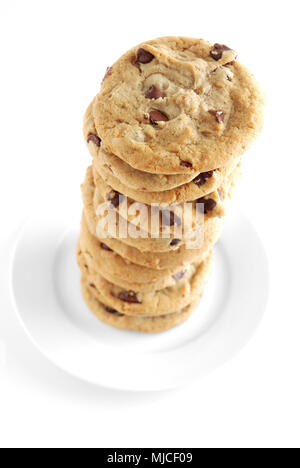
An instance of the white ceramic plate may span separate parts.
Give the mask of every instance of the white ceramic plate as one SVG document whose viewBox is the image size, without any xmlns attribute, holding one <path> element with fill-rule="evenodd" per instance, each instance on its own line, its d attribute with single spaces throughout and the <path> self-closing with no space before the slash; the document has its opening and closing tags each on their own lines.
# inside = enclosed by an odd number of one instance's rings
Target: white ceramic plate
<svg viewBox="0 0 300 468">
<path fill-rule="evenodd" d="M 80 276 L 75 257 L 75 248 L 79 232 L 80 216 L 66 216 L 67 211 L 60 208 L 61 216 L 53 209 L 31 219 L 23 228 L 13 255 L 11 275 L 12 294 L 17 313 L 27 333 L 38 349 L 52 362 L 70 374 L 86 381 L 109 388 L 139 391 L 150 391 L 174 388 L 201 377 L 227 361 L 243 347 L 251 337 L 260 321 L 266 305 L 268 294 L 268 266 L 263 247 L 255 231 L 243 215 L 232 211 L 227 218 L 223 235 L 216 247 L 213 272 L 206 286 L 202 301 L 190 320 L 177 328 L 161 334 L 149 335 L 117 330 L 101 323 L 90 312 L 81 298 L 80 287 Z"/>
</svg>

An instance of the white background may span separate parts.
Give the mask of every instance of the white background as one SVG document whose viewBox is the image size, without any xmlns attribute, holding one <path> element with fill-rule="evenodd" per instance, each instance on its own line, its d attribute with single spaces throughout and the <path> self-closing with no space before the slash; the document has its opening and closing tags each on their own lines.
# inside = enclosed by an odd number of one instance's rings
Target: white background
<svg viewBox="0 0 300 468">
<path fill-rule="evenodd" d="M 300 62 L 298 1 L 200 1 L 195 0 L 107 1 L 78 0 L 26 1 L 0 0 L 0 195 L 1 199 L 0 326 L 0 446 L 15 447 L 300 447 L 300 376 L 299 237 L 300 101 L 299 96 Z M 245 157 L 243 180 L 235 200 L 256 226 L 268 253 L 271 276 L 271 296 L 263 322 L 250 344 L 232 361 L 204 380 L 182 390 L 147 395 L 113 392 L 89 386 L 65 375 L 50 364 L 34 349 L 17 322 L 8 296 L 8 263 L 13 235 L 24 218 L 39 207 L 45 199 L 53 199 L 63 192 L 72 204 L 81 204 L 79 187 L 90 159 L 82 138 L 82 116 L 87 105 L 98 90 L 105 69 L 130 47 L 144 40 L 164 35 L 189 35 L 227 44 L 238 51 L 240 60 L 252 70 L 266 92 L 268 103 L 264 133 Z"/>
</svg>

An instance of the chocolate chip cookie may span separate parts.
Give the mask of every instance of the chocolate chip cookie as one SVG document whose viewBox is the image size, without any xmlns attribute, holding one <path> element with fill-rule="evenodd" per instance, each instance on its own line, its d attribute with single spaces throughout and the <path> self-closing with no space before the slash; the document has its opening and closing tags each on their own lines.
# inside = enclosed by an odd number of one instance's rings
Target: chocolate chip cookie
<svg viewBox="0 0 300 468">
<path fill-rule="evenodd" d="M 176 237 L 173 231 L 184 226 L 188 226 L 194 231 L 210 218 L 215 217 L 222 218 L 225 214 L 228 201 L 232 194 L 233 188 L 240 175 L 240 165 L 232 171 L 232 172 L 224 182 L 224 184 L 211 193 L 190 201 L 190 209 L 186 210 L 187 204 L 178 203 L 174 204 L 159 204 L 159 206 L 150 205 L 139 201 L 137 197 L 133 199 L 119 192 L 105 182 L 101 175 L 93 168 L 95 189 L 94 206 L 96 213 L 99 206 L 103 204 L 104 199 L 109 206 L 117 211 L 127 222 L 139 227 L 144 231 L 150 235 L 153 224 L 153 216 L 157 215 L 157 221 L 160 235 L 163 235 L 166 226 L 171 228 L 171 237 Z M 204 219 L 195 217 L 199 211 L 204 215 Z M 184 231 L 181 238 L 185 238 Z"/>
<path fill-rule="evenodd" d="M 149 317 L 128 316 L 120 313 L 114 309 L 102 303 L 94 289 L 89 283 L 88 280 L 83 277 L 81 281 L 82 293 L 84 299 L 88 307 L 100 321 L 106 324 L 119 329 L 126 330 L 148 333 L 157 333 L 166 331 L 183 323 L 189 318 L 198 304 L 200 298 L 195 301 L 180 311 L 174 313 L 161 316 Z"/>
<path fill-rule="evenodd" d="M 142 190 L 137 190 L 129 187 L 127 183 L 121 182 L 119 178 L 113 174 L 111 168 L 104 164 L 99 163 L 99 159 L 94 159 L 94 169 L 108 185 L 112 187 L 112 189 L 129 197 L 136 201 L 150 205 L 151 203 L 166 204 L 182 203 L 196 200 L 209 194 L 215 191 L 221 186 L 225 184 L 228 178 L 239 163 L 239 160 L 235 161 L 234 164 L 225 166 L 225 167 L 199 174 L 190 182 L 166 191 L 154 192 Z"/>
<path fill-rule="evenodd" d="M 90 284 L 97 294 L 97 298 L 103 303 L 122 314 L 132 316 L 160 316 L 175 312 L 184 308 L 198 298 L 201 294 L 212 264 L 212 255 L 211 251 L 201 264 L 190 267 L 186 275 L 178 278 L 176 285 L 160 290 L 145 293 L 131 290 L 125 290 L 114 284 L 109 282 L 87 265 L 85 258 L 79 246 L 77 252 L 77 260 L 83 276 L 83 278 L 87 278 Z"/>
<path fill-rule="evenodd" d="M 156 291 L 167 287 L 174 286 L 177 282 L 178 278 L 185 276 L 189 269 L 189 264 L 183 266 L 178 264 L 172 269 L 159 270 L 149 268 L 135 264 L 122 257 L 107 245 L 104 241 L 100 241 L 90 233 L 84 218 L 83 219 L 79 244 L 87 265 L 102 276 L 108 281 L 128 290 L 135 290 L 143 292 L 147 292 Z"/>
<path fill-rule="evenodd" d="M 82 186 L 82 194 L 86 219 L 91 233 L 101 239 L 108 237 L 121 239 L 124 243 L 143 252 L 167 252 L 178 249 L 184 244 L 190 248 L 197 249 L 201 249 L 203 245 L 203 240 L 205 236 L 205 226 L 208 221 L 204 222 L 202 226 L 198 226 L 197 230 L 192 230 L 185 233 L 184 239 L 181 238 L 171 237 L 174 233 L 174 229 L 164 237 L 152 238 L 147 232 L 144 237 L 132 237 L 136 231 L 136 227 L 133 223 L 129 223 L 121 216 L 116 215 L 113 219 L 112 225 L 106 223 L 107 215 L 107 208 L 109 205 L 112 216 L 117 207 L 115 202 L 111 207 L 112 198 L 106 206 L 105 201 L 98 192 L 96 197 L 96 194 L 92 169 L 90 166 L 87 171 L 85 180 Z M 212 205 L 208 208 L 214 209 L 215 207 L 212 200 Z M 167 214 L 165 214 L 165 221 L 167 222 Z M 201 206 L 205 207 L 205 203 L 201 203 Z M 98 211 L 101 206 L 101 213 Z M 125 233 L 122 232 L 125 226 Z M 209 198 L 206 203 L 210 203 Z M 136 235 L 141 235 L 138 231 Z M 116 198 L 116 202 L 120 199 Z"/>
<path fill-rule="evenodd" d="M 202 39 L 179 37 L 164 37 L 140 44 L 123 55 L 113 66 L 103 81 L 102 87 L 93 104 L 93 115 L 97 135 L 89 137 L 101 140 L 107 149 L 136 169 L 154 174 L 178 174 L 194 172 L 206 172 L 223 166 L 241 156 L 248 148 L 262 128 L 264 98 L 254 77 L 237 59 L 237 53 L 231 48 L 221 44 L 212 44 Z"/>
<path fill-rule="evenodd" d="M 153 252 L 142 252 L 136 248 L 128 245 L 118 239 L 108 238 L 98 238 L 97 241 L 106 246 L 124 258 L 137 265 L 143 266 L 147 268 L 159 270 L 172 269 L 195 263 L 200 263 L 207 255 L 207 251 L 211 249 L 219 239 L 221 233 L 222 223 L 218 218 L 209 219 L 205 224 L 204 235 L 202 247 L 198 249 L 187 249 L 183 243 L 179 242 L 177 249 L 166 252 L 156 252 L 154 255 Z M 84 218 L 89 220 L 86 223 L 90 232 L 96 233 L 95 221 L 87 210 L 83 215 Z"/>
</svg>

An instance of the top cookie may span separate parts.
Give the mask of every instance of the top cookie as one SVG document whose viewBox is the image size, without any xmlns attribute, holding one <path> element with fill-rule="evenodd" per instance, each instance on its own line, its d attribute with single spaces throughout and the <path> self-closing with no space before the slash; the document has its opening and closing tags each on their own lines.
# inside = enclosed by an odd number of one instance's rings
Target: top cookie
<svg viewBox="0 0 300 468">
<path fill-rule="evenodd" d="M 263 118 L 262 114 L 264 98 L 254 78 L 246 68 L 236 61 L 236 52 L 223 45 L 210 43 L 201 39 L 178 37 L 165 37 L 143 43 L 127 52 L 109 69 L 103 81 L 102 88 L 93 105 L 93 115 L 98 135 L 105 145 L 107 149 L 136 169 L 151 173 L 172 174 L 186 173 L 190 171 L 204 172 L 221 167 L 242 154 L 249 146 L 261 129 Z"/>
</svg>

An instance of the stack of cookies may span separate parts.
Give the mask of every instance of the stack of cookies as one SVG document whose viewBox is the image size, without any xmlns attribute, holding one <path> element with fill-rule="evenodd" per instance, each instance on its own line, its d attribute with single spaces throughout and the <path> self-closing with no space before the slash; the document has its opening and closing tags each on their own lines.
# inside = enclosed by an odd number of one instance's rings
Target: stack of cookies
<svg viewBox="0 0 300 468">
<path fill-rule="evenodd" d="M 236 52 L 224 45 L 218 44 L 213 45 L 201 39 L 166 37 L 141 44 L 123 55 L 106 73 L 100 92 L 88 107 L 84 120 L 84 136 L 93 160 L 88 170 L 82 188 L 84 206 L 80 239 L 77 252 L 78 263 L 82 274 L 82 294 L 89 308 L 102 321 L 117 328 L 147 332 L 160 332 L 183 323 L 197 306 L 212 264 L 212 248 L 220 236 L 223 218 L 241 171 L 241 157 L 262 128 L 263 97 L 255 80 L 248 70 L 238 62 Z"/>
</svg>

